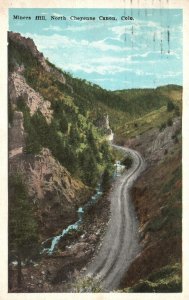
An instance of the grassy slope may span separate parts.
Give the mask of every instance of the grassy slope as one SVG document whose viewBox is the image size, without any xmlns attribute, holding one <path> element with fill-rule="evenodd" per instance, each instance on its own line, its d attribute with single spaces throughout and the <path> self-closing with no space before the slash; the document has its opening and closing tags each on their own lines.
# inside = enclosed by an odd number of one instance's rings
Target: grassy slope
<svg viewBox="0 0 189 300">
<path fill-rule="evenodd" d="M 162 106 L 157 108 L 154 107 L 150 112 L 146 111 L 140 116 L 134 115 L 128 119 L 127 119 L 119 126 L 118 126 L 116 131 L 117 135 L 117 140 L 125 138 L 131 138 L 141 134 L 155 127 L 159 128 L 163 123 L 167 123 L 167 121 L 182 112 L 182 87 L 174 85 L 169 85 L 171 86 L 160 87 L 155 90 L 132 90 L 117 91 L 123 98 L 130 102 L 134 102 L 136 97 L 137 91 L 145 97 L 149 94 L 149 91 L 153 94 L 154 93 L 158 93 L 158 97 L 162 98 L 167 97 L 165 98 L 173 102 L 177 110 L 167 111 L 167 105 L 162 104 Z"/>
<path fill-rule="evenodd" d="M 108 113 L 111 127 L 115 133 L 118 141 L 119 139 L 135 137 L 135 136 L 155 127 L 160 127 L 162 123 L 166 123 L 168 120 L 173 118 L 176 114 L 180 114 L 182 110 L 182 86 L 170 85 L 159 87 L 155 89 L 138 89 L 124 90 L 112 92 L 103 89 L 99 86 L 72 76 L 69 73 L 63 72 L 64 76 L 66 77 L 67 83 L 73 87 L 74 102 L 84 114 L 88 116 L 91 120 L 95 121 L 98 117 L 104 113 Z M 171 100 L 178 109 L 168 112 L 167 109 L 167 102 Z M 66 89 L 67 93 L 71 95 L 69 91 L 64 87 Z M 49 64 L 53 66 L 55 65 Z"/>
<path fill-rule="evenodd" d="M 139 134 L 155 126 L 160 126 L 162 121 L 166 121 L 174 115 L 174 112 L 166 113 L 167 104 L 169 100 L 174 101 L 181 111 L 180 102 L 182 91 L 182 87 L 174 85 L 152 89 L 138 89 L 118 91 L 112 92 L 105 90 L 98 86 L 89 82 L 77 78 L 73 78 L 70 74 L 63 72 L 67 80 L 67 83 L 73 87 L 75 102 L 80 109 L 91 118 L 94 122 L 98 116 L 104 113 L 108 113 L 110 117 L 110 123 L 111 127 L 116 134 L 118 136 L 126 138 Z M 148 120 L 148 124 L 146 124 L 146 117 Z"/>
</svg>

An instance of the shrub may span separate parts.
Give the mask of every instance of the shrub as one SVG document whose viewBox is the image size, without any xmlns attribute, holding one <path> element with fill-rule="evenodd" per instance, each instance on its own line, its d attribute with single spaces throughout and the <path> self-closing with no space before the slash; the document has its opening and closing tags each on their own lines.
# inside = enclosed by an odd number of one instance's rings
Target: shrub
<svg viewBox="0 0 189 300">
<path fill-rule="evenodd" d="M 175 107 L 174 103 L 170 100 L 168 100 L 167 105 L 167 111 L 170 112 L 174 110 L 175 108 Z"/>
<path fill-rule="evenodd" d="M 124 164 L 128 170 L 132 165 L 133 161 L 131 157 L 129 156 L 128 156 L 124 158 L 122 162 L 122 164 Z"/>
<path fill-rule="evenodd" d="M 88 276 L 83 278 L 82 278 L 77 281 L 76 282 L 74 288 L 74 292 L 79 293 L 83 292 L 84 293 L 98 293 L 102 292 L 102 287 L 100 285 L 100 281 L 97 279 L 93 277 Z"/>
<path fill-rule="evenodd" d="M 173 123 L 172 119 L 168 119 L 167 124 L 167 126 L 172 126 L 173 124 Z"/>
<path fill-rule="evenodd" d="M 162 123 L 160 126 L 159 131 L 162 132 L 166 127 L 166 123 Z"/>
</svg>

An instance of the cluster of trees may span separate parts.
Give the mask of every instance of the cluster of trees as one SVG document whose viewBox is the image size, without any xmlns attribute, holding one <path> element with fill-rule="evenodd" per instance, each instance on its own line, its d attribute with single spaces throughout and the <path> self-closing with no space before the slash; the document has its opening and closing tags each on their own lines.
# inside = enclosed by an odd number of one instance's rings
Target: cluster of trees
<svg viewBox="0 0 189 300">
<path fill-rule="evenodd" d="M 38 226 L 36 221 L 34 212 L 31 204 L 29 200 L 27 190 L 22 177 L 19 173 L 14 175 L 10 175 L 9 180 L 9 213 L 8 217 L 9 223 L 9 234 L 8 238 L 9 248 L 9 288 L 11 288 L 11 268 L 10 266 L 11 262 L 16 261 L 17 263 L 17 281 L 18 287 L 21 287 L 22 279 L 22 263 L 33 258 L 37 258 L 39 251 L 39 243 Z"/>
<path fill-rule="evenodd" d="M 70 73 L 66 73 L 64 72 L 67 82 L 72 85 L 75 95 L 77 95 L 76 99 L 76 103 L 85 110 L 89 110 L 95 108 L 93 112 L 96 118 L 96 114 L 99 110 L 103 110 L 107 107 L 114 110 L 124 112 L 131 116 L 139 116 L 159 108 L 168 103 L 168 97 L 162 94 L 160 89 L 136 89 L 124 90 L 112 92 L 104 89 L 97 85 L 78 78 L 73 78 Z"/>
<path fill-rule="evenodd" d="M 30 116 L 29 110 L 24 101 L 21 97 L 18 102 L 18 108 L 23 112 L 24 118 L 24 127 L 27 133 L 26 142 L 25 153 L 32 154 L 38 154 L 43 147 L 49 148 L 54 156 L 58 159 L 60 163 L 64 166 L 76 177 L 80 178 L 85 183 L 90 186 L 95 186 L 99 178 L 100 172 L 102 171 L 100 166 L 106 165 L 111 163 L 112 159 L 110 152 L 109 145 L 104 141 L 98 141 L 99 136 L 94 127 L 91 123 L 87 122 L 86 118 L 83 117 L 77 113 L 72 112 L 71 114 L 65 112 L 65 106 L 62 102 L 57 100 L 53 105 L 54 111 L 54 117 L 49 125 L 47 123 L 45 118 L 40 111 L 35 112 L 33 116 Z M 72 122 L 74 118 L 75 123 Z M 97 137 L 94 136 L 96 132 Z"/>
<path fill-rule="evenodd" d="M 47 124 L 45 117 L 38 111 L 31 117 L 28 109 L 25 103 L 24 99 L 18 99 L 18 108 L 24 113 L 24 127 L 27 134 L 26 139 L 26 146 L 24 151 L 29 154 L 37 154 L 41 151 L 42 147 L 46 147 L 50 149 L 54 157 L 76 177 L 80 178 L 85 183 L 90 186 L 95 186 L 100 174 L 112 158 L 108 146 L 105 142 L 101 141 L 101 135 L 96 130 L 91 121 L 91 114 L 87 112 L 94 110 L 95 102 L 99 96 L 98 92 L 100 88 L 95 87 L 95 92 L 93 96 L 94 88 L 86 83 L 76 79 L 72 82 L 69 75 L 64 74 L 68 82 L 68 86 L 63 84 L 58 81 L 53 74 L 46 72 L 42 67 L 37 60 L 27 49 L 22 46 L 10 41 L 9 48 L 9 57 L 10 71 L 16 65 L 24 64 L 24 75 L 29 85 L 41 94 L 45 100 L 50 101 L 53 112 L 53 118 L 50 124 Z M 73 82 L 74 95 L 68 87 Z M 107 96 L 105 91 L 101 89 L 101 94 L 104 93 L 103 98 Z M 93 89 L 88 91 L 88 87 Z M 53 65 L 47 61 L 53 68 Z"/>
</svg>

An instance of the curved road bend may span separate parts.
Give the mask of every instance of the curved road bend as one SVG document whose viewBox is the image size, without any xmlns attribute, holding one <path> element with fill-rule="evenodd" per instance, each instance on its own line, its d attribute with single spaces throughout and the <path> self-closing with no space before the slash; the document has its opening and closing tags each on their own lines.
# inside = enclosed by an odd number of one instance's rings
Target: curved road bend
<svg viewBox="0 0 189 300">
<path fill-rule="evenodd" d="M 131 201 L 130 190 L 134 182 L 140 174 L 145 168 L 145 164 L 143 159 L 137 151 L 114 145 L 113 147 L 120 149 L 131 156 L 133 160 L 132 166 L 128 171 L 118 178 L 114 184 L 112 192 L 110 193 L 111 209 L 111 216 L 105 236 L 103 240 L 102 245 L 97 255 L 88 267 L 86 271 L 87 275 L 98 277 L 105 292 L 111 291 L 119 286 L 120 281 L 131 263 L 140 251 L 138 232 L 138 224 L 134 207 Z"/>
</svg>

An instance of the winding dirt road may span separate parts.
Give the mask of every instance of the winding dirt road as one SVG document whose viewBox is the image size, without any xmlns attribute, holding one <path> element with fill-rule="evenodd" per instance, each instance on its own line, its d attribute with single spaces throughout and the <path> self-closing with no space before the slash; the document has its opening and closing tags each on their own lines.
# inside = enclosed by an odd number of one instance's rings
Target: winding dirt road
<svg viewBox="0 0 189 300">
<path fill-rule="evenodd" d="M 136 151 L 126 148 L 114 145 L 113 146 L 125 152 L 125 154 L 130 154 L 133 160 L 133 163 L 131 168 L 116 180 L 110 195 L 111 205 L 111 216 L 105 236 L 103 240 L 102 245 L 97 255 L 87 269 L 87 275 L 99 278 L 102 286 L 105 292 L 111 291 L 118 287 L 120 281 L 131 263 L 140 251 L 138 231 L 138 223 L 133 205 L 131 201 L 130 190 L 135 180 L 145 168 L 145 164 L 143 159 L 140 154 Z"/>
</svg>

